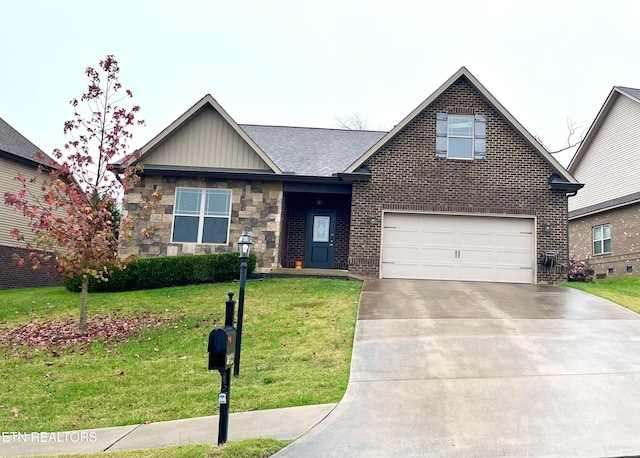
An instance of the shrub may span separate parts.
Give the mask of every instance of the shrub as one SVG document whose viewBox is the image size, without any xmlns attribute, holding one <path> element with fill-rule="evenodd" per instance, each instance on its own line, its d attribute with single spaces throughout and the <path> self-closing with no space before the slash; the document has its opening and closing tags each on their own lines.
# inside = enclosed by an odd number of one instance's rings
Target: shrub
<svg viewBox="0 0 640 458">
<path fill-rule="evenodd" d="M 568 275 L 568 281 L 587 281 L 594 273 L 593 269 L 589 268 L 585 261 L 577 261 L 575 255 L 570 255 L 570 267 Z"/>
<path fill-rule="evenodd" d="M 107 276 L 107 281 L 99 282 L 91 278 L 89 284 L 89 292 L 115 292 L 153 289 L 201 283 L 222 282 L 231 281 L 239 277 L 240 266 L 241 262 L 237 252 L 219 254 L 171 256 L 136 259 L 128 263 L 125 269 L 118 269 L 114 268 L 112 273 Z M 81 281 L 80 277 L 66 278 L 65 287 L 70 291 L 80 292 Z M 257 259 L 256 254 L 251 254 L 248 261 L 248 275 L 252 274 L 256 267 Z"/>
</svg>

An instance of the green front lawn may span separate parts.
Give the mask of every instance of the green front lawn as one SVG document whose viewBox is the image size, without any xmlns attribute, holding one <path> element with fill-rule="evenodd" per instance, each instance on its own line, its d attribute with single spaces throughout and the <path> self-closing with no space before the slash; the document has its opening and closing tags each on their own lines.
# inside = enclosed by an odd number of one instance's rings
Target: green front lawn
<svg viewBox="0 0 640 458">
<path fill-rule="evenodd" d="M 90 457 L 113 458 L 262 458 L 269 457 L 288 445 L 292 441 L 282 441 L 271 439 L 258 438 L 260 439 L 249 439 L 237 442 L 230 442 L 222 446 L 217 446 L 206 444 L 187 445 L 154 449 L 146 449 L 125 451 L 103 452 L 92 454 L 71 454 L 42 456 L 42 458 L 83 458 Z"/>
<path fill-rule="evenodd" d="M 97 341 L 61 349 L 54 347 L 0 346 L 0 375 L 3 380 L 0 390 L 0 431 L 57 431 L 114 426 L 213 415 L 218 413 L 219 372 L 207 370 L 207 341 L 210 330 L 224 323 L 224 306 L 228 290 L 238 291 L 238 283 L 202 285 L 122 293 L 96 293 L 89 296 L 89 316 L 134 317 L 146 313 L 162 324 L 141 329 L 126 341 Z M 232 381 L 230 411 L 234 412 L 336 402 L 340 400 L 347 386 L 354 330 L 361 283 L 343 280 L 294 278 L 247 282 L 242 345 L 241 375 Z M 0 335 L 27 323 L 49 323 L 78 316 L 80 296 L 60 288 L 33 289 L 0 291 Z"/>
<path fill-rule="evenodd" d="M 570 282 L 564 283 L 564 286 L 575 288 L 600 297 L 610 300 L 623 306 L 635 312 L 640 313 L 640 276 L 627 276 L 625 277 L 616 277 L 601 279 L 597 279 L 593 282 Z"/>
</svg>

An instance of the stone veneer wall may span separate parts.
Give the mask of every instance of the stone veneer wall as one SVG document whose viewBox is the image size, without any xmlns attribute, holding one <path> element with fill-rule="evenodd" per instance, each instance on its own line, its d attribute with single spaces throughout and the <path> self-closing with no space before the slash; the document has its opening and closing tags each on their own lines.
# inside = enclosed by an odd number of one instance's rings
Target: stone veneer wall
<svg viewBox="0 0 640 458">
<path fill-rule="evenodd" d="M 560 265 L 548 273 L 538 263 L 536 276 L 539 282 L 557 282 L 566 279 L 567 255 L 567 198 L 564 192 L 552 190 L 547 180 L 555 170 L 483 97 L 464 77 L 448 89 L 366 162 L 372 173 L 371 181 L 353 184 L 349 270 L 357 274 L 374 277 L 379 277 L 383 210 L 461 214 L 527 215 L 536 217 L 537 257 L 547 250 L 558 251 Z M 436 115 L 439 112 L 466 114 L 484 114 L 486 118 L 486 160 L 436 159 L 435 154 Z"/>
<path fill-rule="evenodd" d="M 636 275 L 640 274 L 640 204 L 634 204 L 614 209 L 605 211 L 575 219 L 569 220 L 570 236 L 570 253 L 578 259 L 586 261 L 596 274 L 614 276 Z M 593 255 L 593 226 L 610 225 L 611 231 L 611 252 L 598 255 Z"/>
<path fill-rule="evenodd" d="M 162 188 L 163 198 L 147 217 L 154 229 L 153 237 L 145 238 L 137 233 L 133 241 L 120 247 L 120 256 L 136 255 L 141 257 L 229 252 L 238 250 L 237 241 L 245 227 L 250 227 L 253 240 L 252 252 L 258 257 L 256 272 L 267 272 L 278 266 L 279 241 L 283 195 L 282 183 L 278 182 L 254 180 L 227 180 L 215 178 L 201 178 L 146 175 L 132 190 L 127 192 L 124 198 L 124 213 L 137 210 L 141 198 L 149 196 L 156 188 Z M 177 187 L 232 189 L 232 204 L 230 228 L 228 244 L 220 245 L 171 242 L 175 193 Z"/>
</svg>

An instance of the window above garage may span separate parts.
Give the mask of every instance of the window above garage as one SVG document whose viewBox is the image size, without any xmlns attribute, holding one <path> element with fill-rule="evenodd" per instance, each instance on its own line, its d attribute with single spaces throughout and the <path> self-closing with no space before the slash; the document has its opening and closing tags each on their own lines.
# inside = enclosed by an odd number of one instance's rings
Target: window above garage
<svg viewBox="0 0 640 458">
<path fill-rule="evenodd" d="M 468 115 L 441 113 L 437 113 L 436 122 L 436 157 L 442 159 L 483 160 L 486 156 L 486 117 L 483 115 Z"/>
</svg>

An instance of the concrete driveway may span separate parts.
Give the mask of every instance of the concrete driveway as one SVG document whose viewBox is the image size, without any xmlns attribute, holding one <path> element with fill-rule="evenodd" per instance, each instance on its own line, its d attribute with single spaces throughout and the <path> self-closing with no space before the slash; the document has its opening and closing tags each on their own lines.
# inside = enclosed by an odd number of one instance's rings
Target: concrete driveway
<svg viewBox="0 0 640 458">
<path fill-rule="evenodd" d="M 569 288 L 547 286 L 400 280 L 366 280 L 360 302 L 349 385 L 345 397 L 325 420 L 276 456 L 296 457 L 519 456 L 627 456 L 640 454 L 640 316 L 612 303 Z"/>
</svg>

